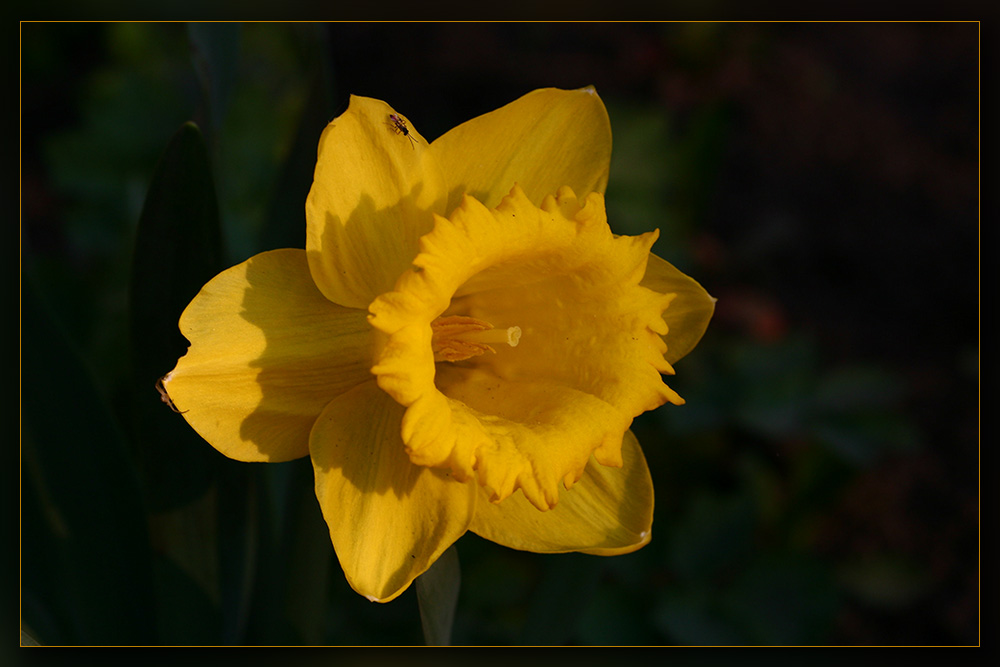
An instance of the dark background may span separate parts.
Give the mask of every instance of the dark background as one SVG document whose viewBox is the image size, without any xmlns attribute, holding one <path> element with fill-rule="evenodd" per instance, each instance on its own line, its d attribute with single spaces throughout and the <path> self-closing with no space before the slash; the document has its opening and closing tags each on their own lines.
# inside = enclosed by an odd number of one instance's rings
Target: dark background
<svg viewBox="0 0 1000 667">
<path fill-rule="evenodd" d="M 662 230 L 655 251 L 696 278 L 720 301 L 707 335 L 669 382 L 689 402 L 644 415 L 634 425 L 653 472 L 658 497 L 652 544 L 634 554 L 612 558 L 518 553 L 468 535 L 457 544 L 464 574 L 453 641 L 465 644 L 979 644 L 979 23 L 341 24 L 21 24 L 21 626 L 42 644 L 414 644 L 422 641 L 413 590 L 389 605 L 372 605 L 349 589 L 335 561 L 312 492 L 309 462 L 257 466 L 224 460 L 161 404 L 152 384 L 179 357 L 176 318 L 205 278 L 264 249 L 304 246 L 304 209 L 319 133 L 354 93 L 385 99 L 429 139 L 536 88 L 595 86 L 608 108 L 615 142 L 607 198 L 610 223 L 619 234 Z M 155 173 L 176 179 L 218 212 L 219 236 L 185 217 L 167 242 L 136 233 L 166 205 L 151 187 Z M 209 171 L 196 171 L 202 136 Z"/>
</svg>

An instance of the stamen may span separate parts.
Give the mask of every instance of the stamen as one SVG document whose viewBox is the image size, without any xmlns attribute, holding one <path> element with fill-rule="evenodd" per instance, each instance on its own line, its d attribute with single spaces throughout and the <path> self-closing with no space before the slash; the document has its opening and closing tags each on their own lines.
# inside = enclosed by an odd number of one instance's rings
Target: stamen
<svg viewBox="0 0 1000 667">
<path fill-rule="evenodd" d="M 516 326 L 505 329 L 494 329 L 492 324 L 471 317 L 461 316 L 440 317 L 432 322 L 432 347 L 435 362 L 442 361 L 459 361 L 490 352 L 496 352 L 490 344 L 505 344 L 516 348 L 521 336 L 521 328 Z"/>
</svg>

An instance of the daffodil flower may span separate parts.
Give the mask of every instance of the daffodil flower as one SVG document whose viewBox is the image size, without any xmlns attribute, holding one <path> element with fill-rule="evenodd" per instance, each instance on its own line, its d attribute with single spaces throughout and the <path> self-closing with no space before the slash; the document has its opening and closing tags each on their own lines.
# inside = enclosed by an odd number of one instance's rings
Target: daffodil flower
<svg viewBox="0 0 1000 667">
<path fill-rule="evenodd" d="M 607 224 L 603 193 L 608 180 L 611 138 L 608 115 L 595 90 L 542 89 L 461 125 L 429 144 L 407 119 L 380 100 L 357 97 L 322 133 L 313 185 L 307 200 L 307 247 L 261 253 L 211 279 L 184 311 L 179 326 L 192 345 L 162 383 L 177 410 L 204 439 L 228 457 L 249 462 L 273 462 L 311 456 L 317 494 L 337 556 L 353 589 L 370 599 L 385 602 L 399 595 L 467 530 L 517 550 L 613 555 L 634 551 L 650 541 L 654 491 L 645 458 L 629 428 L 634 417 L 665 403 L 684 402 L 660 377 L 701 338 L 715 303 L 698 283 L 649 251 L 658 233 L 616 237 Z"/>
</svg>

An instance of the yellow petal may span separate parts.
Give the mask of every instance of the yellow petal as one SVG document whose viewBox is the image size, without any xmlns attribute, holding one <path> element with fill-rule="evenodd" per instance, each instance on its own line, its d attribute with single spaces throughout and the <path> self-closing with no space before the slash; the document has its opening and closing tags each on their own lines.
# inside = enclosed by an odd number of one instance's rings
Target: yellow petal
<svg viewBox="0 0 1000 667">
<path fill-rule="evenodd" d="M 690 352 L 701 339 L 713 314 L 716 300 L 708 294 L 701 285 L 668 262 L 655 255 L 651 254 L 641 285 L 660 293 L 676 295 L 663 315 L 669 332 L 663 337 L 668 349 L 664 355 L 667 361 L 672 364 Z"/>
<path fill-rule="evenodd" d="M 339 560 L 349 582 L 356 591 L 374 601 L 386 602 L 398 596 L 467 530 L 475 507 L 475 486 L 454 481 L 447 471 L 414 466 L 405 454 L 399 433 L 403 409 L 372 382 L 368 382 L 330 402 L 317 421 L 309 439 L 316 480 L 316 491 Z"/>
<path fill-rule="evenodd" d="M 522 187 L 529 200 L 536 205 L 563 186 L 568 186 L 582 197 L 591 192 L 603 193 L 607 185 L 611 148 L 611 129 L 605 105 L 592 87 L 576 90 L 542 89 L 531 92 L 503 107 L 459 125 L 434 141 L 429 148 L 447 176 L 449 197 L 447 211 L 453 210 L 461 201 L 463 195 L 468 194 L 491 208 L 499 204 L 515 183 Z"/>
<path fill-rule="evenodd" d="M 329 124 L 321 136 L 313 184 L 306 202 L 308 258 L 315 282 L 327 299 L 348 307 L 366 308 L 374 297 L 389 290 L 417 253 L 419 238 L 432 227 L 432 211 L 443 212 L 446 191 L 443 180 L 428 151 L 426 141 L 403 116 L 379 100 L 352 96 L 348 110 Z"/>
<path fill-rule="evenodd" d="M 420 465 L 449 466 L 460 479 L 475 477 L 498 500 L 520 488 L 536 508 L 547 509 L 557 502 L 559 481 L 577 479 L 592 452 L 602 464 L 620 465 L 621 437 L 634 416 L 668 402 L 684 402 L 662 382 L 660 372 L 673 372 L 662 356 L 665 346 L 659 335 L 667 333 L 661 314 L 672 298 L 639 286 L 654 235 L 615 238 L 606 224 L 602 195 L 593 193 L 580 203 L 567 187 L 536 208 L 517 187 L 493 212 L 467 197 L 449 221 L 439 217 L 433 231 L 421 239 L 421 252 L 394 292 L 380 297 L 370 306 L 372 325 L 388 336 L 373 368 L 380 386 L 408 409 L 402 433 L 411 459 Z M 454 372 L 446 366 L 435 367 L 432 321 L 439 316 L 467 316 L 502 329 L 517 327 L 523 332 L 516 347 L 499 344 L 492 353 L 461 361 Z"/>
<path fill-rule="evenodd" d="M 427 427 L 428 416 L 423 404 L 417 402 L 407 413 L 403 432 L 415 459 L 435 458 L 437 448 L 448 447 L 451 456 L 472 459 L 477 480 L 493 501 L 508 497 L 518 488 L 537 509 L 548 510 L 562 500 L 557 488 L 565 481 L 579 479 L 593 451 L 599 448 L 618 455 L 623 433 L 631 423 L 631 416 L 595 395 L 571 387 L 564 383 L 545 380 L 508 380 L 480 368 L 443 365 L 438 370 L 436 384 L 448 401 L 448 410 L 453 417 L 451 427 L 443 432 Z"/>
<path fill-rule="evenodd" d="M 536 552 L 549 553 L 576 551 L 599 555 L 612 555 L 632 552 L 650 541 L 654 501 L 652 480 L 642 452 L 633 434 L 629 430 L 625 435 L 622 450 L 624 465 L 620 468 L 602 466 L 592 459 L 579 482 L 561 495 L 559 505 L 547 512 L 539 512 L 522 495 L 514 495 L 499 503 L 479 502 L 470 530 L 485 538 L 511 548 Z"/>
<path fill-rule="evenodd" d="M 226 456 L 243 461 L 284 461 L 307 455 L 309 430 L 325 405 L 333 398 L 370 378 L 373 333 L 366 320 L 366 312 L 333 304 L 321 294 L 313 283 L 303 250 L 278 250 L 258 255 L 222 273 L 206 284 L 180 317 L 180 329 L 192 345 L 163 383 L 178 411 L 199 434 Z"/>
</svg>

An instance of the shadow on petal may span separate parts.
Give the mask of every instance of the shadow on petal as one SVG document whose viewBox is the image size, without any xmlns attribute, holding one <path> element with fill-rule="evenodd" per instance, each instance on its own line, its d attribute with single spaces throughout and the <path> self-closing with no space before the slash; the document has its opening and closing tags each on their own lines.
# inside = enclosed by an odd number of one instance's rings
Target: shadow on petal
<svg viewBox="0 0 1000 667">
<path fill-rule="evenodd" d="M 404 450 L 399 431 L 404 409 L 380 389 L 373 379 L 332 401 L 319 417 L 311 434 L 310 449 L 316 480 L 316 491 L 338 558 L 353 589 L 370 599 L 385 602 L 397 596 L 467 530 L 475 505 L 475 485 L 456 482 L 445 470 L 412 465 Z"/>
<path fill-rule="evenodd" d="M 313 213 L 309 220 L 307 251 L 310 268 L 317 286 L 332 301 L 353 308 L 364 309 L 379 295 L 392 290 L 400 275 L 410 267 L 419 250 L 419 239 L 433 227 L 433 216 L 427 209 L 419 207 L 422 186 L 418 183 L 409 194 L 403 196 L 391 206 L 377 209 L 371 196 L 363 195 L 346 221 L 329 210 Z"/>
<path fill-rule="evenodd" d="M 595 555 L 614 555 L 635 551 L 650 541 L 654 502 L 652 480 L 639 444 L 629 430 L 623 441 L 623 466 L 619 468 L 603 466 L 591 459 L 582 478 L 571 489 L 560 494 L 560 502 L 548 512 L 539 512 L 520 494 L 515 494 L 498 503 L 480 502 L 470 530 L 485 538 L 511 548 L 542 553 L 558 553 L 578 551 Z"/>
<path fill-rule="evenodd" d="M 372 334 L 365 311 L 347 308 L 329 302 L 315 287 L 302 250 L 282 250 L 256 256 L 245 263 L 245 283 L 239 318 L 256 329 L 255 354 L 249 361 L 257 396 L 248 391 L 234 399 L 249 401 L 256 397 L 256 405 L 243 405 L 241 410 L 245 417 L 239 425 L 239 437 L 259 450 L 261 456 L 244 460 L 285 460 L 307 455 L 309 431 L 324 406 L 339 395 L 368 380 L 372 345 Z M 220 392 L 226 392 L 227 377 L 216 378 Z M 281 255 L 291 260 L 279 267 L 272 259 Z"/>
</svg>

